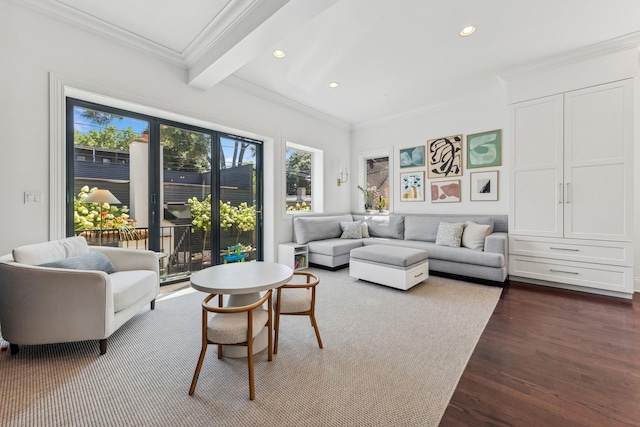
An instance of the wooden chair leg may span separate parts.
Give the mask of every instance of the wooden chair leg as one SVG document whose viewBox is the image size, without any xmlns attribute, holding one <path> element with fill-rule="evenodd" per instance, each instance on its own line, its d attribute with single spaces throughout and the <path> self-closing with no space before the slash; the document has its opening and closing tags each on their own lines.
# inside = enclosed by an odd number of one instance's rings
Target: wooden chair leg
<svg viewBox="0 0 640 427">
<path fill-rule="evenodd" d="M 99 339 L 100 353 L 102 355 L 104 355 L 106 353 L 107 349 L 107 339 L 101 339 L 100 341 Z"/>
<path fill-rule="evenodd" d="M 253 359 L 253 338 L 250 338 L 247 343 L 248 363 L 249 385 L 250 396 L 250 400 L 254 400 L 255 396 L 254 374 Z"/>
<path fill-rule="evenodd" d="M 10 343 L 10 354 L 15 355 L 13 354 L 17 354 L 19 350 L 19 346 L 16 344 Z"/>
<path fill-rule="evenodd" d="M 189 391 L 189 395 L 193 395 L 195 391 L 200 372 L 206 352 L 206 345 L 203 345 L 194 374 L 191 385 Z"/>
<path fill-rule="evenodd" d="M 311 322 L 315 330 L 315 332 L 319 346 L 319 348 L 323 349 L 323 345 L 317 324 L 314 314 L 311 314 L 310 316 Z"/>
<path fill-rule="evenodd" d="M 275 337 L 273 354 L 277 354 L 278 348 L 279 334 L 279 330 L 280 310 L 279 303 L 276 304 L 275 323 L 275 327 L 274 325 L 275 333 Z"/>
</svg>

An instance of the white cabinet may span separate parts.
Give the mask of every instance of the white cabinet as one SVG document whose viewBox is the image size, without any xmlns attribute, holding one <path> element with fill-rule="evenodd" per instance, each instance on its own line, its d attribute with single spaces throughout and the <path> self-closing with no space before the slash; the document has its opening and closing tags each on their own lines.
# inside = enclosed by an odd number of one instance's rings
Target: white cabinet
<svg viewBox="0 0 640 427">
<path fill-rule="evenodd" d="M 278 262 L 281 264 L 286 265 L 295 270 L 299 270 L 308 268 L 308 246 L 304 244 L 288 243 L 283 243 L 278 245 Z"/>
<path fill-rule="evenodd" d="M 633 293 L 632 265 L 633 179 L 633 82 L 625 80 L 510 105 L 510 123 L 512 132 L 511 169 L 512 194 L 510 200 L 510 275 L 625 293 Z"/>
</svg>

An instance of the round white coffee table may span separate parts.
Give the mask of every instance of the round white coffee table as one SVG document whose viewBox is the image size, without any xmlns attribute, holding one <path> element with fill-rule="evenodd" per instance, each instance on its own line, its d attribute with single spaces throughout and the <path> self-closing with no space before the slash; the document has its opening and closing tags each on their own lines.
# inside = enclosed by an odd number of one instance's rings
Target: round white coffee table
<svg viewBox="0 0 640 427">
<path fill-rule="evenodd" d="M 194 289 L 211 294 L 229 294 L 228 306 L 242 306 L 260 300 L 260 292 L 277 288 L 290 281 L 294 272 L 290 267 L 280 264 L 268 262 L 255 261 L 253 262 L 242 262 L 218 265 L 207 268 L 193 274 L 190 279 L 191 285 Z M 254 354 L 268 347 L 268 332 L 266 326 L 256 337 L 254 341 Z M 225 346 L 222 353 L 228 357 L 246 357 L 247 351 L 246 347 Z"/>
</svg>

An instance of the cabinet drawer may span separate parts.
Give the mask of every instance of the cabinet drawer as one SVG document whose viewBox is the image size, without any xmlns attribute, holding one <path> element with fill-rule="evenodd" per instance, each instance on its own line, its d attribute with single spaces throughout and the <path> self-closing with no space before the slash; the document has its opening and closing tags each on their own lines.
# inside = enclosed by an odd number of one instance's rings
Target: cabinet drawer
<svg viewBox="0 0 640 427">
<path fill-rule="evenodd" d="M 571 261 L 631 267 L 633 266 L 633 243 L 621 242 L 607 242 L 599 241 L 563 239 L 510 236 L 510 254 L 544 258 L 548 258 Z"/>
<path fill-rule="evenodd" d="M 585 287 L 627 293 L 633 293 L 633 268 L 627 267 L 580 263 L 576 262 L 519 256 L 511 256 L 510 261 L 509 275 L 516 276 Z"/>
</svg>

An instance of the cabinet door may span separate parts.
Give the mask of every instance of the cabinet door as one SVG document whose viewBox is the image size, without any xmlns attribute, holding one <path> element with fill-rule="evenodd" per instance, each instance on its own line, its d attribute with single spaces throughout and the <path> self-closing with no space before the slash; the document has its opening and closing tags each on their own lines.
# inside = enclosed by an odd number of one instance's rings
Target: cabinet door
<svg viewBox="0 0 640 427">
<path fill-rule="evenodd" d="M 559 237 L 563 235 L 562 151 L 563 143 L 563 95 L 553 96 L 515 104 L 510 107 L 510 118 L 513 146 L 511 150 L 511 181 L 512 189 L 510 201 L 510 233 L 514 234 Z"/>
<path fill-rule="evenodd" d="M 633 173 L 632 169 L 633 153 L 633 90 L 631 81 L 622 81 L 571 92 L 565 94 L 565 123 L 564 184 L 565 188 L 564 227 L 564 237 L 588 239 L 625 241 L 632 239 L 632 197 Z"/>
</svg>

